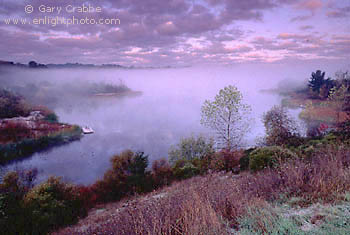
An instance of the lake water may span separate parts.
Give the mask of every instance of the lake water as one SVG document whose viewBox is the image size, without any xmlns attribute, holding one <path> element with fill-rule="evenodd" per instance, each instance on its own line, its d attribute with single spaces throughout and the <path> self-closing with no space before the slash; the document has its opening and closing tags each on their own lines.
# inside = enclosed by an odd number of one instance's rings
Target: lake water
<svg viewBox="0 0 350 235">
<path fill-rule="evenodd" d="M 127 149 L 144 152 L 149 155 L 150 162 L 158 158 L 166 157 L 170 146 L 178 143 L 181 138 L 201 134 L 210 136 L 212 132 L 200 125 L 200 109 L 205 99 L 213 99 L 220 89 L 227 85 L 235 85 L 243 94 L 245 101 L 252 106 L 254 120 L 251 124 L 251 130 L 246 139 L 246 145 L 254 145 L 259 137 L 264 136 L 264 129 L 261 120 L 262 114 L 268 110 L 274 105 L 280 104 L 281 97 L 275 94 L 258 91 L 276 87 L 279 81 L 284 78 L 284 72 L 266 70 L 263 77 L 261 71 L 239 68 L 200 68 L 133 70 L 89 70 L 85 71 L 73 70 L 53 70 L 18 73 L 16 75 L 18 85 L 24 84 L 29 81 L 53 83 L 60 87 L 69 89 L 70 84 L 82 84 L 82 90 L 86 83 L 105 81 L 109 83 L 118 84 L 121 78 L 130 89 L 143 92 L 141 96 L 133 97 L 100 97 L 91 98 L 65 93 L 65 89 L 58 90 L 55 102 L 47 102 L 49 106 L 54 109 L 62 122 L 92 127 L 96 132 L 91 135 L 85 135 L 81 140 L 34 155 L 24 160 L 12 163 L 4 168 L 5 171 L 17 169 L 39 168 L 39 181 L 46 179 L 49 175 L 62 176 L 65 180 L 81 184 L 93 183 L 96 179 L 101 178 L 110 165 L 109 160 L 113 155 Z"/>
</svg>

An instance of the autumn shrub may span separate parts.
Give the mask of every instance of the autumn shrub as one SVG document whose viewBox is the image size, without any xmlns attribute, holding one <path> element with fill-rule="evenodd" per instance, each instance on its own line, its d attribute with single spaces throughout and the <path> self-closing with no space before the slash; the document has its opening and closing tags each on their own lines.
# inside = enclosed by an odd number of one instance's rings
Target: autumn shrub
<svg viewBox="0 0 350 235">
<path fill-rule="evenodd" d="M 30 130 L 27 126 L 23 125 L 25 124 L 19 123 L 10 122 L 5 124 L 0 128 L 0 142 L 16 142 L 25 138 L 28 138 L 30 134 Z"/>
<path fill-rule="evenodd" d="M 240 169 L 240 160 L 243 156 L 244 155 L 243 151 L 236 150 L 236 151 L 223 150 L 214 154 L 213 155 L 210 164 L 210 169 L 211 169 L 215 171 L 224 171 L 229 172 L 229 171 L 233 172 L 238 173 Z"/>
<path fill-rule="evenodd" d="M 150 174 L 146 169 L 148 165 L 148 156 L 141 152 L 135 153 L 129 150 L 126 150 L 119 154 L 112 157 L 111 160 L 112 168 L 107 171 L 104 175 L 103 179 L 98 181 L 92 186 L 95 192 L 97 193 L 98 201 L 110 201 L 117 200 L 130 194 L 139 193 L 145 192 L 151 190 L 152 186 Z"/>
<path fill-rule="evenodd" d="M 79 199 L 81 200 L 81 208 L 83 211 L 87 211 L 97 205 L 98 201 L 97 202 L 97 197 L 96 193 L 93 188 L 94 187 L 89 186 L 80 185 L 76 186 L 76 191 L 77 191 L 79 195 Z"/>
<path fill-rule="evenodd" d="M 350 139 L 350 120 L 348 120 L 337 124 L 337 126 L 336 127 L 338 132 L 340 136 L 343 140 L 347 140 Z"/>
<path fill-rule="evenodd" d="M 255 171 L 261 170 L 268 167 L 276 167 L 282 159 L 283 160 L 295 158 L 297 157 L 297 155 L 288 149 L 277 146 L 272 146 L 270 147 L 265 147 L 259 148 L 251 152 L 250 155 L 249 166 L 250 170 Z"/>
<path fill-rule="evenodd" d="M 163 158 L 164 159 L 156 160 L 152 163 L 152 176 L 153 186 L 155 189 L 160 187 L 163 186 L 168 185 L 172 182 L 174 178 L 173 171 L 167 160 Z"/>
<path fill-rule="evenodd" d="M 295 120 L 290 116 L 285 108 L 281 106 L 275 106 L 263 115 L 263 120 L 266 132 L 265 142 L 268 146 L 272 146 L 276 145 L 278 146 L 291 144 L 295 144 L 300 138 L 300 134 Z"/>
<path fill-rule="evenodd" d="M 25 211 L 27 211 L 29 217 L 27 224 L 28 233 L 43 234 L 53 229 L 57 229 L 58 227 L 70 224 L 76 221 L 81 216 L 87 213 L 84 209 L 78 190 L 75 186 L 64 183 L 58 178 L 51 177 L 45 182 L 35 187 L 26 194 L 23 200 L 23 206 Z"/>
<path fill-rule="evenodd" d="M 26 215 L 26 212 L 23 206 L 22 200 L 26 193 L 32 188 L 38 172 L 37 169 L 32 169 L 30 170 L 23 170 L 15 172 L 9 172 L 4 176 L 0 185 L 0 227 L 2 228 L 1 233 L 4 234 L 21 234 L 25 233 L 27 228 L 26 225 L 28 218 Z"/>
</svg>

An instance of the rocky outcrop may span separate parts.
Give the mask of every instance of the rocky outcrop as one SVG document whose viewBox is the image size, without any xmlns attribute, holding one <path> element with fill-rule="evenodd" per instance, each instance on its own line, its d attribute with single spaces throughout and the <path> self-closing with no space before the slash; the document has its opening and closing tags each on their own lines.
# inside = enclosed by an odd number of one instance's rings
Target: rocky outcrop
<svg viewBox="0 0 350 235">
<path fill-rule="evenodd" d="M 29 129 L 33 129 L 36 128 L 38 122 L 44 119 L 45 117 L 46 116 L 42 115 L 40 111 L 32 111 L 29 116 L 25 117 L 16 117 L 12 118 L 0 119 L 0 128 L 1 128 L 9 124 L 14 124 L 23 126 Z"/>
</svg>

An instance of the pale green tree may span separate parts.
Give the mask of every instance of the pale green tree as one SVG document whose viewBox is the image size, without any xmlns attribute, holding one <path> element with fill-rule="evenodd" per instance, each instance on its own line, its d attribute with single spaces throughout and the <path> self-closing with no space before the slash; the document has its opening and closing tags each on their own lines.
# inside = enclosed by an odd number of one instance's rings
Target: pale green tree
<svg viewBox="0 0 350 235">
<path fill-rule="evenodd" d="M 216 143 L 219 148 L 231 150 L 240 146 L 245 135 L 249 130 L 250 119 L 249 116 L 251 109 L 249 105 L 243 103 L 243 97 L 240 91 L 234 86 L 230 85 L 220 90 L 218 94 L 215 97 L 213 101 L 206 100 L 202 106 L 201 111 L 201 124 L 216 131 Z"/>
<path fill-rule="evenodd" d="M 205 157 L 214 153 L 214 144 L 212 139 L 208 139 L 201 135 L 197 137 L 192 136 L 187 138 L 185 138 L 181 139 L 180 143 L 175 146 L 171 146 L 171 147 L 168 154 L 169 156 L 169 161 L 172 165 L 173 164 L 178 160 L 188 160 L 201 159 Z"/>
</svg>

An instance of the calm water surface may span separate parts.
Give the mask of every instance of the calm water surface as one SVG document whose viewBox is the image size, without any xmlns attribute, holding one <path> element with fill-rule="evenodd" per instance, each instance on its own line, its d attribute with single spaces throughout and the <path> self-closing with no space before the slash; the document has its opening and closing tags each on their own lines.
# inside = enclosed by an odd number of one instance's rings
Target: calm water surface
<svg viewBox="0 0 350 235">
<path fill-rule="evenodd" d="M 211 132 L 200 125 L 200 108 L 205 99 L 212 99 L 219 90 L 225 86 L 231 84 L 237 86 L 244 96 L 246 102 L 252 106 L 254 120 L 251 124 L 251 131 L 246 139 L 246 145 L 254 145 L 259 137 L 264 136 L 264 130 L 261 120 L 261 115 L 275 105 L 279 104 L 281 99 L 278 95 L 258 91 L 264 89 L 276 87 L 279 80 L 283 78 L 282 74 L 268 72 L 262 77 L 257 72 L 232 68 L 211 69 L 199 68 L 186 68 L 182 69 L 132 70 L 52 71 L 46 71 L 33 74 L 26 74 L 26 76 L 38 80 L 47 80 L 59 83 L 79 82 L 83 83 L 104 81 L 109 83 L 118 84 L 121 78 L 129 88 L 138 91 L 142 91 L 143 95 L 135 97 L 108 97 L 91 98 L 67 95 L 63 93 L 53 107 L 62 122 L 92 127 L 96 132 L 91 135 L 85 135 L 81 140 L 40 153 L 34 154 L 31 158 L 9 164 L 4 170 L 38 168 L 40 173 L 38 181 L 44 180 L 50 175 L 61 176 L 66 180 L 76 183 L 89 184 L 102 177 L 104 172 L 110 167 L 109 160 L 112 155 L 127 149 L 142 151 L 149 155 L 150 161 L 163 157 L 167 157 L 169 147 L 179 142 L 180 138 L 201 134 L 210 136 Z"/>
</svg>

